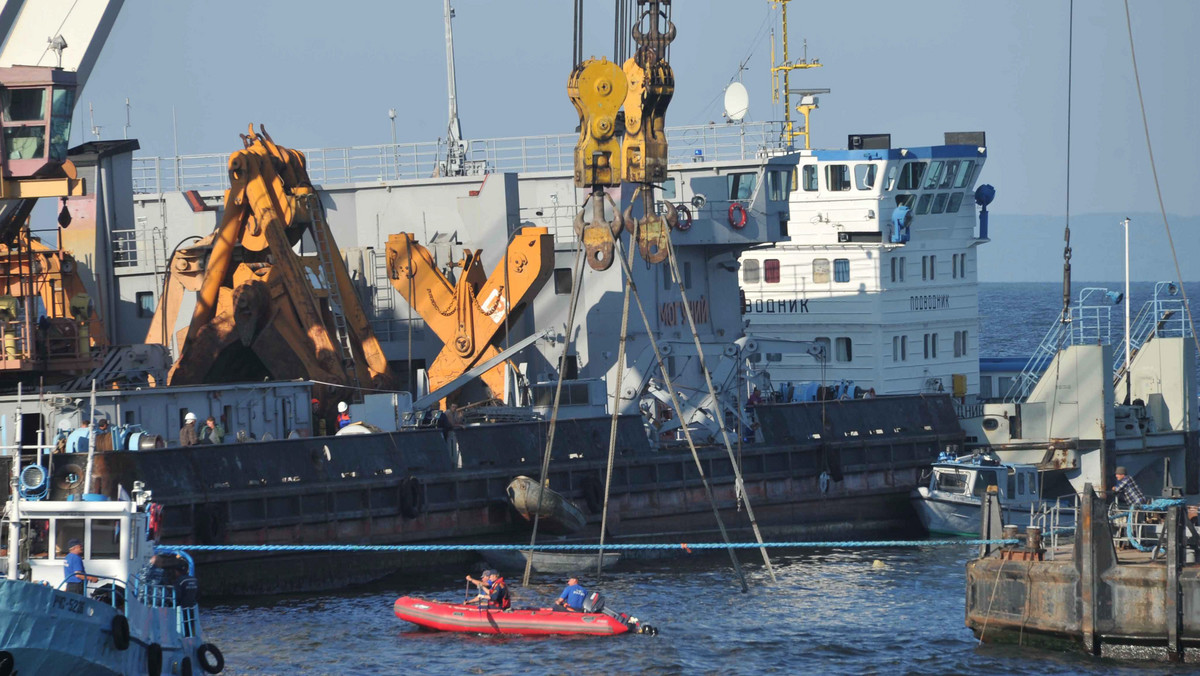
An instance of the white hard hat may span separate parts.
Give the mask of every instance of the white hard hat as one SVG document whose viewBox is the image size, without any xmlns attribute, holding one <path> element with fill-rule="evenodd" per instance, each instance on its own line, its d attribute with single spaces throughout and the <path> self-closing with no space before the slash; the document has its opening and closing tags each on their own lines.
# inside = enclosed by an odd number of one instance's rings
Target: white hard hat
<svg viewBox="0 0 1200 676">
<path fill-rule="evenodd" d="M 189 411 L 185 416 L 185 422 L 193 422 L 197 420 L 197 417 L 195 413 Z"/>
<path fill-rule="evenodd" d="M 338 407 L 337 407 L 339 412 L 347 412 L 348 410 L 348 405 L 344 401 L 338 403 Z"/>
<path fill-rule="evenodd" d="M 66 419 L 61 419 L 58 423 L 58 430 L 65 432 L 71 431 L 74 427 L 70 421 Z"/>
</svg>

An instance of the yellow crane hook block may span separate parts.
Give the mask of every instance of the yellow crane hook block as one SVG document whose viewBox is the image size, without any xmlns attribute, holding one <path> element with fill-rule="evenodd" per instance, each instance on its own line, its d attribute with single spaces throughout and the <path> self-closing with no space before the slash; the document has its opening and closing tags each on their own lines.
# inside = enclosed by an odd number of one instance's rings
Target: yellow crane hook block
<svg viewBox="0 0 1200 676">
<path fill-rule="evenodd" d="M 620 157 L 621 147 L 615 135 L 617 114 L 626 98 L 628 86 L 625 74 L 618 65 L 602 58 L 585 60 L 572 71 L 568 84 L 568 94 L 576 108 L 580 119 L 580 135 L 574 153 L 574 179 L 577 187 L 614 186 L 621 183 L 619 174 L 613 171 L 614 161 Z"/>
</svg>

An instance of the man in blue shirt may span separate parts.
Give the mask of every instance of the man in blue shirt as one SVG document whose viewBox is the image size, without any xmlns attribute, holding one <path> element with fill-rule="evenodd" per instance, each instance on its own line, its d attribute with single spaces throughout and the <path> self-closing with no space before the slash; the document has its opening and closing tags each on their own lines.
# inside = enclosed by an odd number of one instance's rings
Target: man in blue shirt
<svg viewBox="0 0 1200 676">
<path fill-rule="evenodd" d="M 69 539 L 68 544 L 68 553 L 65 558 L 64 569 L 64 576 L 65 588 L 67 592 L 85 595 L 85 581 L 97 582 L 98 578 L 86 574 L 82 559 L 83 547 L 81 541 L 77 539 Z"/>
<path fill-rule="evenodd" d="M 585 599 L 587 595 L 587 591 L 580 585 L 576 577 L 571 577 L 568 581 L 568 585 L 563 591 L 556 601 L 557 605 L 562 606 L 565 610 L 577 612 L 582 612 Z"/>
</svg>

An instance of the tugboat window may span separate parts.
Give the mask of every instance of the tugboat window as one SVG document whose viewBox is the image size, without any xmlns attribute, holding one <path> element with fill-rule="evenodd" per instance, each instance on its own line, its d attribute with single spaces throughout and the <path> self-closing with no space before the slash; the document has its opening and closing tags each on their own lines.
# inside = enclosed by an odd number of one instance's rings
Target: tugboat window
<svg viewBox="0 0 1200 676">
<path fill-rule="evenodd" d="M 850 280 L 850 268 L 848 259 L 834 259 L 834 278 L 835 282 L 844 283 L 848 283 Z"/>
<path fill-rule="evenodd" d="M 673 178 L 668 178 L 663 183 L 661 188 L 662 194 L 662 198 L 665 199 L 671 200 L 676 198 L 676 180 Z"/>
<path fill-rule="evenodd" d="M 789 183 L 788 176 L 789 172 L 781 170 L 772 170 L 767 173 L 769 195 L 769 199 L 773 201 L 785 201 L 788 197 L 788 187 Z"/>
<path fill-rule="evenodd" d="M 953 188 L 967 188 L 971 183 L 976 163 L 972 160 L 966 160 L 961 162 L 958 168 L 956 177 Z"/>
<path fill-rule="evenodd" d="M 948 198 L 949 193 L 938 193 L 935 197 L 933 202 L 932 211 L 933 214 L 939 214 L 944 213 Z"/>
<path fill-rule="evenodd" d="M 826 165 L 826 181 L 827 189 L 831 191 L 849 191 L 851 186 L 848 165 L 836 164 L 836 165 Z"/>
<path fill-rule="evenodd" d="M 757 178 L 757 174 L 753 172 L 747 172 L 743 173 L 728 174 L 729 200 L 749 200 L 752 196 L 756 186 Z"/>
<path fill-rule="evenodd" d="M 949 213 L 957 213 L 959 210 L 963 200 L 964 193 L 958 192 L 950 195 L 946 210 Z"/>
<path fill-rule="evenodd" d="M 780 261 L 777 259 L 766 259 L 764 262 L 764 281 L 767 283 L 779 283 L 781 280 L 781 274 Z"/>
<path fill-rule="evenodd" d="M 912 194 L 898 194 L 895 199 L 897 206 L 906 206 L 911 209 L 915 201 L 915 196 Z"/>
<path fill-rule="evenodd" d="M 813 259 L 812 266 L 812 281 L 815 283 L 828 283 L 830 280 L 830 263 L 828 259 L 823 258 Z"/>
<path fill-rule="evenodd" d="M 758 260 L 754 259 L 747 259 L 742 262 L 743 276 L 743 282 L 756 284 L 760 282 L 760 264 Z"/>
<path fill-rule="evenodd" d="M 1026 493 L 1026 476 L 1023 472 L 1017 476 L 1018 482 L 1018 491 L 1021 495 Z"/>
<path fill-rule="evenodd" d="M 91 544 L 90 559 L 118 559 L 120 555 L 120 536 L 119 521 L 115 519 L 91 519 Z"/>
<path fill-rule="evenodd" d="M 948 161 L 946 164 L 946 168 L 940 181 L 937 187 L 940 189 L 949 189 L 951 186 L 956 176 L 960 162 L 956 160 L 954 161 Z"/>
<path fill-rule="evenodd" d="M 55 558 L 63 558 L 68 552 L 67 545 L 70 539 L 78 539 L 82 542 L 84 539 L 84 523 L 83 519 L 71 519 L 61 518 L 55 520 Z"/>
<path fill-rule="evenodd" d="M 852 361 L 852 342 L 850 337 L 838 337 L 836 341 L 835 359 L 839 362 L 848 362 Z"/>
<path fill-rule="evenodd" d="M 1005 497 L 1012 499 L 1016 494 L 1016 475 L 1015 473 L 1007 475 L 1006 490 Z M 1024 478 L 1022 474 L 1022 479 Z"/>
<path fill-rule="evenodd" d="M 804 165 L 803 170 L 803 189 L 806 191 L 817 191 L 818 189 L 817 169 L 816 165 Z"/>
<path fill-rule="evenodd" d="M 875 183 L 877 171 L 877 166 L 873 164 L 860 164 L 855 166 L 855 172 L 856 188 L 859 190 L 868 190 L 872 189 Z"/>
<path fill-rule="evenodd" d="M 899 165 L 893 164 L 889 166 L 884 188 L 886 191 L 890 191 L 895 187 L 897 175 L 899 170 Z"/>
<path fill-rule="evenodd" d="M 935 161 L 930 164 L 923 187 L 927 190 L 936 189 L 940 182 L 943 173 L 944 163 L 941 161 Z"/>
<path fill-rule="evenodd" d="M 901 170 L 898 186 L 898 190 L 918 190 L 926 167 L 926 163 L 919 161 L 906 163 Z"/>
<path fill-rule="evenodd" d="M 921 195 L 916 210 L 917 215 L 924 215 L 929 213 L 929 211 L 933 196 L 931 193 L 926 193 Z"/>
</svg>

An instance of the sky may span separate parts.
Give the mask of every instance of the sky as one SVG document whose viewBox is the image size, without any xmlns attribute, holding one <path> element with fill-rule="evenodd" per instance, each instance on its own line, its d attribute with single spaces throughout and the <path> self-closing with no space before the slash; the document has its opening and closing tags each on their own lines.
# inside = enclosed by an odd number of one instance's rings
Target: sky
<svg viewBox="0 0 1200 676">
<path fill-rule="evenodd" d="M 445 135 L 447 119 L 444 33 L 441 0 L 345 0 L 336 8 L 305 0 L 208 0 L 204 3 L 127 0 L 80 101 L 75 141 L 92 140 L 89 103 L 102 139 L 124 136 L 126 97 L 131 103 L 129 136 L 139 138 L 145 156 L 183 154 L 230 152 L 249 122 L 264 123 L 278 143 L 300 148 L 382 144 L 392 138 L 387 109 L 396 107 L 399 142 L 431 141 Z M 1065 217 L 1067 207 L 1068 47 L 1070 0 L 1005 0 L 989 3 L 945 0 L 813 2 L 789 2 L 791 57 L 818 58 L 824 67 L 793 73 L 792 88 L 830 88 L 812 117 L 812 145 L 825 148 L 844 147 L 848 133 L 891 133 L 893 146 L 940 144 L 945 131 L 986 131 L 989 157 L 980 180 L 997 186 L 993 211 L 994 252 L 1018 251 L 1034 217 Z M 572 4 L 564 0 L 455 0 L 455 45 L 460 119 L 467 139 L 567 133 L 579 122 L 564 88 L 571 68 Z M 1123 0 L 1081 0 L 1074 5 L 1070 132 L 1070 210 L 1072 214 L 1138 213 L 1153 217 L 1159 210 L 1135 84 Z M 1200 217 L 1200 174 L 1194 112 L 1200 108 L 1200 44 L 1193 36 L 1200 23 L 1200 3 L 1193 0 L 1129 0 L 1134 44 L 1165 209 L 1175 219 Z M 679 32 L 671 53 L 677 91 L 667 113 L 668 127 L 722 120 L 722 90 L 736 78 L 750 90 L 749 120 L 781 119 L 781 108 L 770 101 L 771 29 L 779 24 L 768 0 L 676 0 L 673 17 Z M 612 56 L 612 1 L 586 1 L 584 55 Z M 1090 237 L 1086 227 L 1072 237 Z"/>
</svg>

